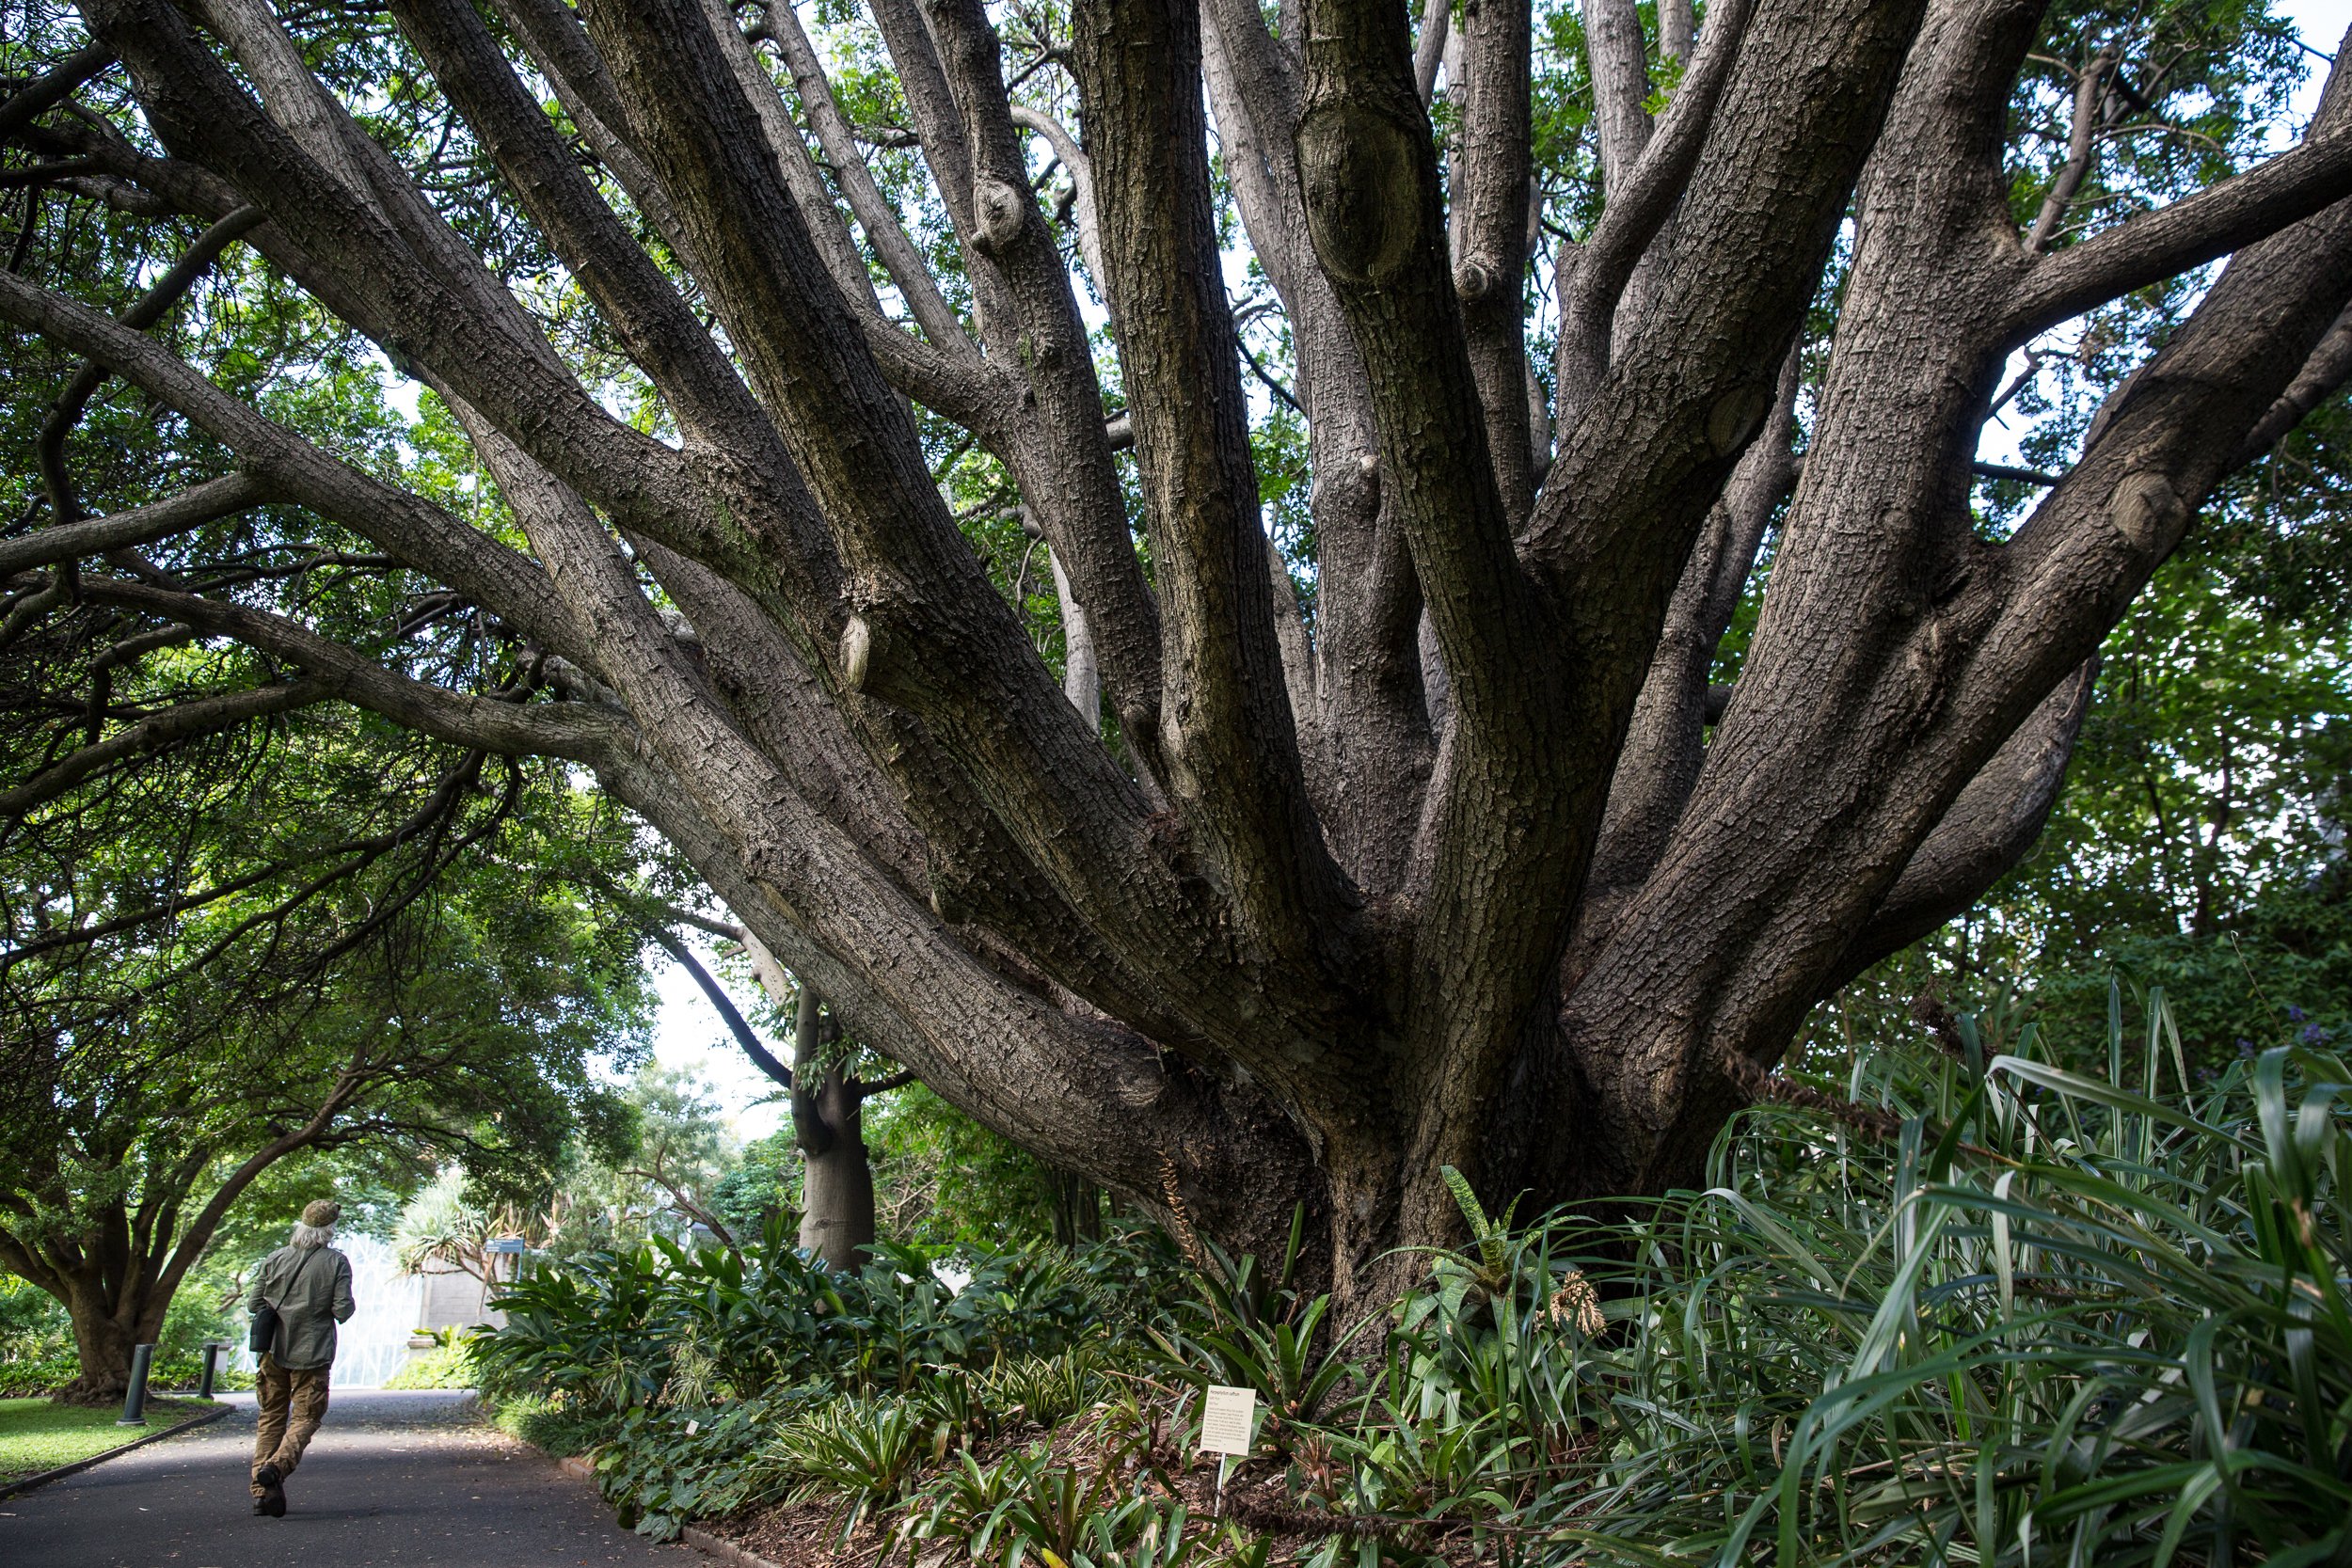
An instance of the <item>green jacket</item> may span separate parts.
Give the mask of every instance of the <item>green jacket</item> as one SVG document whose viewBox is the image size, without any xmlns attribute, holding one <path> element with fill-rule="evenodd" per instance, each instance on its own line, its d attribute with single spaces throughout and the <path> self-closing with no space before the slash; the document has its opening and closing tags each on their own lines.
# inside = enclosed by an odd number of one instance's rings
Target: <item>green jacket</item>
<svg viewBox="0 0 2352 1568">
<path fill-rule="evenodd" d="M 345 1256 L 333 1248 L 301 1249 L 287 1245 L 269 1255 L 260 1265 L 247 1304 L 248 1311 L 257 1311 L 266 1301 L 279 1312 L 279 1323 L 269 1353 L 278 1365 L 288 1370 L 324 1369 L 332 1365 L 337 1348 L 336 1323 L 348 1320 L 356 1309 L 351 1291 L 351 1267 Z"/>
</svg>

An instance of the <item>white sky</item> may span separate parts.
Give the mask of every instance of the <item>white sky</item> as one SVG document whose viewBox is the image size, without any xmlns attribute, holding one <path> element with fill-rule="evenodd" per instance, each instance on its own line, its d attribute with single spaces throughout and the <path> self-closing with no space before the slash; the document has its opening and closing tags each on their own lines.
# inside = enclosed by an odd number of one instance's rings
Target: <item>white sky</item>
<svg viewBox="0 0 2352 1568">
<path fill-rule="evenodd" d="M 738 1137 L 748 1142 L 776 1131 L 786 1112 L 783 1104 L 769 1098 L 777 1086 L 745 1058 L 717 1013 L 686 971 L 663 956 L 654 975 L 660 1002 L 654 1033 L 654 1055 L 662 1065 L 690 1071 L 702 1079 L 727 1116 Z M 691 942 L 705 967 L 715 969 L 715 961 L 706 942 Z M 788 1041 L 770 1038 L 767 1042 L 779 1056 L 788 1056 Z M 755 1000 L 748 993 L 738 993 L 739 1006 Z"/>
<path fill-rule="evenodd" d="M 779 1127 L 785 1108 L 770 1095 L 775 1086 L 737 1051 L 721 1020 L 687 973 L 664 958 L 654 974 L 660 1000 L 654 1038 L 654 1053 L 660 1063 L 698 1074 L 726 1112 L 739 1137 L 748 1140 L 767 1135 Z M 2308 46 L 2322 55 L 2332 55 L 2352 21 L 2352 0 L 2279 0 L 2275 9 L 2296 23 Z M 2325 59 L 2313 58 L 2312 74 L 2294 109 L 2298 123 L 2312 112 L 2328 68 Z M 1228 284 L 1238 292 L 1243 282 L 1237 266 L 1230 266 Z M 1988 456 L 1997 439 L 1987 441 Z"/>
</svg>

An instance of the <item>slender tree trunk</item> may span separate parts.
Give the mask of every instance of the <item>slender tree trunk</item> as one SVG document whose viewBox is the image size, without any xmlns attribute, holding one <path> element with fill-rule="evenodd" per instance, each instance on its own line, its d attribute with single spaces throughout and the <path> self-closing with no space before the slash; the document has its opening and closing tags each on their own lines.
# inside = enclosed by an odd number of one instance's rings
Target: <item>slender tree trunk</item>
<svg viewBox="0 0 2352 1568">
<path fill-rule="evenodd" d="M 1104 1229 L 1101 1189 L 1082 1176 L 1048 1166 L 1047 1172 L 1055 1241 L 1067 1248 L 1103 1238 Z"/>
<path fill-rule="evenodd" d="M 862 1136 L 862 1086 L 835 1062 L 825 1061 L 825 1052 L 839 1037 L 838 1025 L 822 1017 L 821 1000 L 803 983 L 796 1015 L 791 1107 L 795 1132 L 804 1156 L 803 1210 L 800 1231 L 800 1244 L 835 1271 L 855 1270 L 865 1262 L 863 1252 L 876 1238 L 874 1187 L 869 1154 Z"/>
</svg>

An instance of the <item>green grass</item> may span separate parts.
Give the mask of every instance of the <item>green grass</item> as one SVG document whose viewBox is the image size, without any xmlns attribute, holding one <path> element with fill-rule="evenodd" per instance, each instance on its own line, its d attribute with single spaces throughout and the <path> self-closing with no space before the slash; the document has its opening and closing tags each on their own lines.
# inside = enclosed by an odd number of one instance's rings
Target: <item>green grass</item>
<svg viewBox="0 0 2352 1568">
<path fill-rule="evenodd" d="M 92 1409 L 56 1405 L 44 1398 L 0 1399 L 0 1481 L 10 1481 L 87 1458 L 173 1424 L 210 1407 L 208 1402 L 150 1398 L 146 1407 L 148 1424 L 142 1428 L 119 1427 L 119 1406 Z"/>
</svg>

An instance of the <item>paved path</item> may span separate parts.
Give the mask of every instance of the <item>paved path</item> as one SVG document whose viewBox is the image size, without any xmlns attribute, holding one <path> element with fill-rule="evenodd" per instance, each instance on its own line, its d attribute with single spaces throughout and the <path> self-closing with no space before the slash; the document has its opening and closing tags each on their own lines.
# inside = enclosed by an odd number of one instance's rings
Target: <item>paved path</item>
<svg viewBox="0 0 2352 1568">
<path fill-rule="evenodd" d="M 290 1511 L 282 1520 L 252 1517 L 246 1481 L 253 1432 L 252 1396 L 230 1396 L 235 1409 L 223 1420 L 0 1503 L 0 1568 L 570 1568 L 610 1564 L 698 1568 L 709 1560 L 684 1545 L 659 1546 L 617 1528 L 588 1484 L 564 1475 L 537 1452 L 477 1423 L 469 1394 L 348 1390 L 333 1394 L 326 1420 L 288 1485 Z"/>
</svg>

